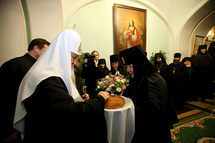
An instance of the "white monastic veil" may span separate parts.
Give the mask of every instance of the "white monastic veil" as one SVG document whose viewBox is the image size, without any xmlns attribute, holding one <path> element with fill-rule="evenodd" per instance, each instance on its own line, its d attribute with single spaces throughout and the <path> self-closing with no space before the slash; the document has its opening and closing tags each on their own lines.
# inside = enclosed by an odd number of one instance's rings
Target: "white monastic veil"
<svg viewBox="0 0 215 143">
<path fill-rule="evenodd" d="M 31 96 L 40 82 L 49 77 L 54 76 L 60 77 L 64 82 L 67 88 L 69 93 L 73 98 L 76 101 L 83 101 L 83 99 L 79 94 L 71 79 L 71 52 L 79 55 L 79 48 L 81 41 L 81 39 L 77 32 L 76 32 L 72 30 L 66 30 L 62 32 L 61 32 L 50 45 L 47 49 L 40 57 L 37 61 L 28 72 L 23 79 L 21 83 L 19 88 L 16 107 L 14 119 L 14 128 L 23 133 L 24 133 L 25 124 L 24 120 L 25 114 L 26 116 L 26 111 L 22 101 Z"/>
</svg>

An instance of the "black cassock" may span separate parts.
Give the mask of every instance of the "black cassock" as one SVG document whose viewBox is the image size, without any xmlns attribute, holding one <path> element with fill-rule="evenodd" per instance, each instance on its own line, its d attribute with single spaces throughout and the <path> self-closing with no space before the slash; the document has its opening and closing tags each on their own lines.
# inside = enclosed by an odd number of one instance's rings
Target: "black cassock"
<svg viewBox="0 0 215 143">
<path fill-rule="evenodd" d="M 97 96 L 93 99 L 88 100 L 84 102 L 75 103 L 72 97 L 68 93 L 67 89 L 64 83 L 61 78 L 57 77 L 51 77 L 46 79 L 39 84 L 36 89 L 32 96 L 24 100 L 24 104 L 27 112 L 25 119 L 25 137 L 24 141 L 28 143 L 49 142 L 56 142 L 63 143 L 65 142 L 70 143 L 74 143 L 78 142 L 83 143 L 87 142 L 102 143 L 107 141 L 107 137 L 106 124 L 104 116 L 104 98 L 100 96 Z"/>
<path fill-rule="evenodd" d="M 163 142 L 167 143 L 171 142 L 171 139 L 170 130 L 173 126 L 174 123 L 178 122 L 178 121 L 172 101 L 170 97 L 169 96 L 168 89 L 166 83 L 162 77 L 157 73 L 154 73 L 143 77 L 138 81 L 131 83 L 130 84 L 125 91 L 123 95 L 126 96 L 130 97 L 133 101 L 135 106 L 135 134 L 133 140 L 134 143 L 142 142 L 144 141 L 148 141 L 152 143 Z"/>
<path fill-rule="evenodd" d="M 1 120 L 0 124 L 0 140 L 7 137 L 11 135 L 16 131 L 13 127 L 13 122 L 16 104 L 17 94 L 20 83 L 22 79 L 27 72 L 36 61 L 36 59 L 35 59 L 28 54 L 25 54 L 24 56 L 12 59 L 2 65 L 0 69 L 0 89 L 1 93 L 0 110 L 1 115 L 2 115 L 0 119 Z"/>
<path fill-rule="evenodd" d="M 121 52 L 120 53 L 123 62 L 127 65 L 133 64 L 134 77 L 130 79 L 129 85 L 124 92 L 123 95 L 131 98 L 135 106 L 135 133 L 132 142 L 137 143 L 145 142 L 156 143 L 162 142 L 168 143 L 172 142 L 171 139 L 170 129 L 172 128 L 174 123 L 178 122 L 174 107 L 169 92 L 168 87 L 164 79 L 156 72 L 154 68 L 145 56 L 145 55 L 140 45 L 133 47 L 128 49 Z"/>
<path fill-rule="evenodd" d="M 166 82 L 168 85 L 170 81 L 170 74 L 168 65 L 165 63 L 161 63 L 163 64 L 154 64 L 154 66 L 157 71 L 163 78 Z"/>
<path fill-rule="evenodd" d="M 193 60 L 193 67 L 196 73 L 196 84 L 197 96 L 203 98 L 201 99 L 209 98 L 213 99 L 214 98 L 213 94 L 214 90 L 213 84 L 213 79 L 215 79 L 215 64 L 213 60 L 211 55 L 210 55 L 207 50 L 204 54 L 201 52 L 201 48 L 199 48 L 198 53 Z M 206 47 L 208 46 L 204 45 L 203 45 L 199 47 L 207 48 Z"/>
<path fill-rule="evenodd" d="M 105 66 L 103 69 L 100 65 L 99 67 L 99 71 L 100 70 L 102 74 L 102 78 L 103 78 L 108 75 L 109 75 L 109 69 Z"/>
<path fill-rule="evenodd" d="M 184 107 L 185 103 L 185 94 L 186 86 L 185 88 L 186 82 L 186 65 L 184 63 L 180 62 L 177 64 L 172 63 L 169 65 L 170 75 L 170 80 L 169 85 L 171 90 L 171 94 L 173 99 L 174 104 L 177 109 L 180 109 Z"/>
<path fill-rule="evenodd" d="M 82 78 L 85 79 L 85 84 L 87 87 L 87 93 L 89 94 L 90 98 L 94 98 L 96 95 L 95 88 L 96 90 L 96 84 L 98 79 L 102 78 L 102 73 L 99 69 L 98 67 L 95 67 L 94 62 L 93 63 L 89 63 L 86 68 L 84 65 L 83 68 L 81 75 Z"/>
</svg>

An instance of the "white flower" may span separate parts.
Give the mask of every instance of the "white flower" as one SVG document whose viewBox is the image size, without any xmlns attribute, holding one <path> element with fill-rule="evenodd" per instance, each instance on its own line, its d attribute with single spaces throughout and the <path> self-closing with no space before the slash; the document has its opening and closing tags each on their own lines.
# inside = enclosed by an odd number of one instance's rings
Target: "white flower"
<svg viewBox="0 0 215 143">
<path fill-rule="evenodd" d="M 109 92 L 113 89 L 111 87 L 107 87 L 106 91 L 107 89 L 107 92 Z"/>
<path fill-rule="evenodd" d="M 116 79 L 116 82 L 120 82 L 120 79 Z"/>
<path fill-rule="evenodd" d="M 102 82 L 98 82 L 98 85 L 101 86 Z"/>
<path fill-rule="evenodd" d="M 101 89 L 101 86 L 97 85 L 97 89 Z"/>
<path fill-rule="evenodd" d="M 117 87 L 116 90 L 116 92 L 121 92 L 121 88 Z"/>
<path fill-rule="evenodd" d="M 110 77 L 108 74 L 105 78 L 105 79 L 109 79 Z"/>
<path fill-rule="evenodd" d="M 115 75 L 119 74 L 119 72 L 117 69 L 115 74 L 117 74 Z"/>
<path fill-rule="evenodd" d="M 122 79 L 121 82 L 122 83 L 124 84 L 126 81 L 126 79 Z"/>
</svg>

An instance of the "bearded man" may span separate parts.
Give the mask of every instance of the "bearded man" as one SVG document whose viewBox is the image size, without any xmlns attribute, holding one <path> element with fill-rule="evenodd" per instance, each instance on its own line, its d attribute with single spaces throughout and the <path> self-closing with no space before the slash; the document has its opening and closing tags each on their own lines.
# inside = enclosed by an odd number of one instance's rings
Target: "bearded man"
<svg viewBox="0 0 215 143">
<path fill-rule="evenodd" d="M 185 88 L 185 82 L 186 80 L 185 75 L 186 69 L 186 65 L 181 62 L 180 63 L 181 54 L 179 53 L 175 53 L 173 63 L 172 62 L 169 66 L 170 74 L 170 84 L 169 84 L 171 89 L 173 101 L 176 108 L 180 110 L 184 106 L 185 102 L 185 96 L 184 98 Z"/>
<path fill-rule="evenodd" d="M 162 53 L 157 53 L 156 52 L 155 57 L 154 67 L 158 73 L 162 76 L 167 83 L 168 85 L 169 83 L 170 76 L 169 69 L 169 68 L 164 57 Z"/>
</svg>

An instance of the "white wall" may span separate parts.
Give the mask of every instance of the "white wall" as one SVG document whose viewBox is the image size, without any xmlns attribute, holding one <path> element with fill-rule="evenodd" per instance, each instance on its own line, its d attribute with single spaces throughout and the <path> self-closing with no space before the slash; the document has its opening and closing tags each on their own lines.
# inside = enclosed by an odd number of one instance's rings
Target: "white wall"
<svg viewBox="0 0 215 143">
<path fill-rule="evenodd" d="M 5 0 L 1 0 L 0 5 L 0 32 L 1 30 L 0 38 L 0 65 L 6 61 L 19 55 L 23 55 L 25 53 L 26 49 L 27 42 L 25 38 L 25 29 L 24 24 L 25 24 L 24 20 L 22 16 L 22 12 L 20 6 L 19 1 L 15 0 L 9 0 L 11 1 Z"/>
<path fill-rule="evenodd" d="M 61 5 L 60 0 L 28 0 L 26 1 L 29 14 L 30 27 L 31 33 L 31 39 L 39 38 L 43 38 L 49 41 L 50 42 L 52 42 L 57 35 L 63 30 L 62 20 Z"/>
</svg>

